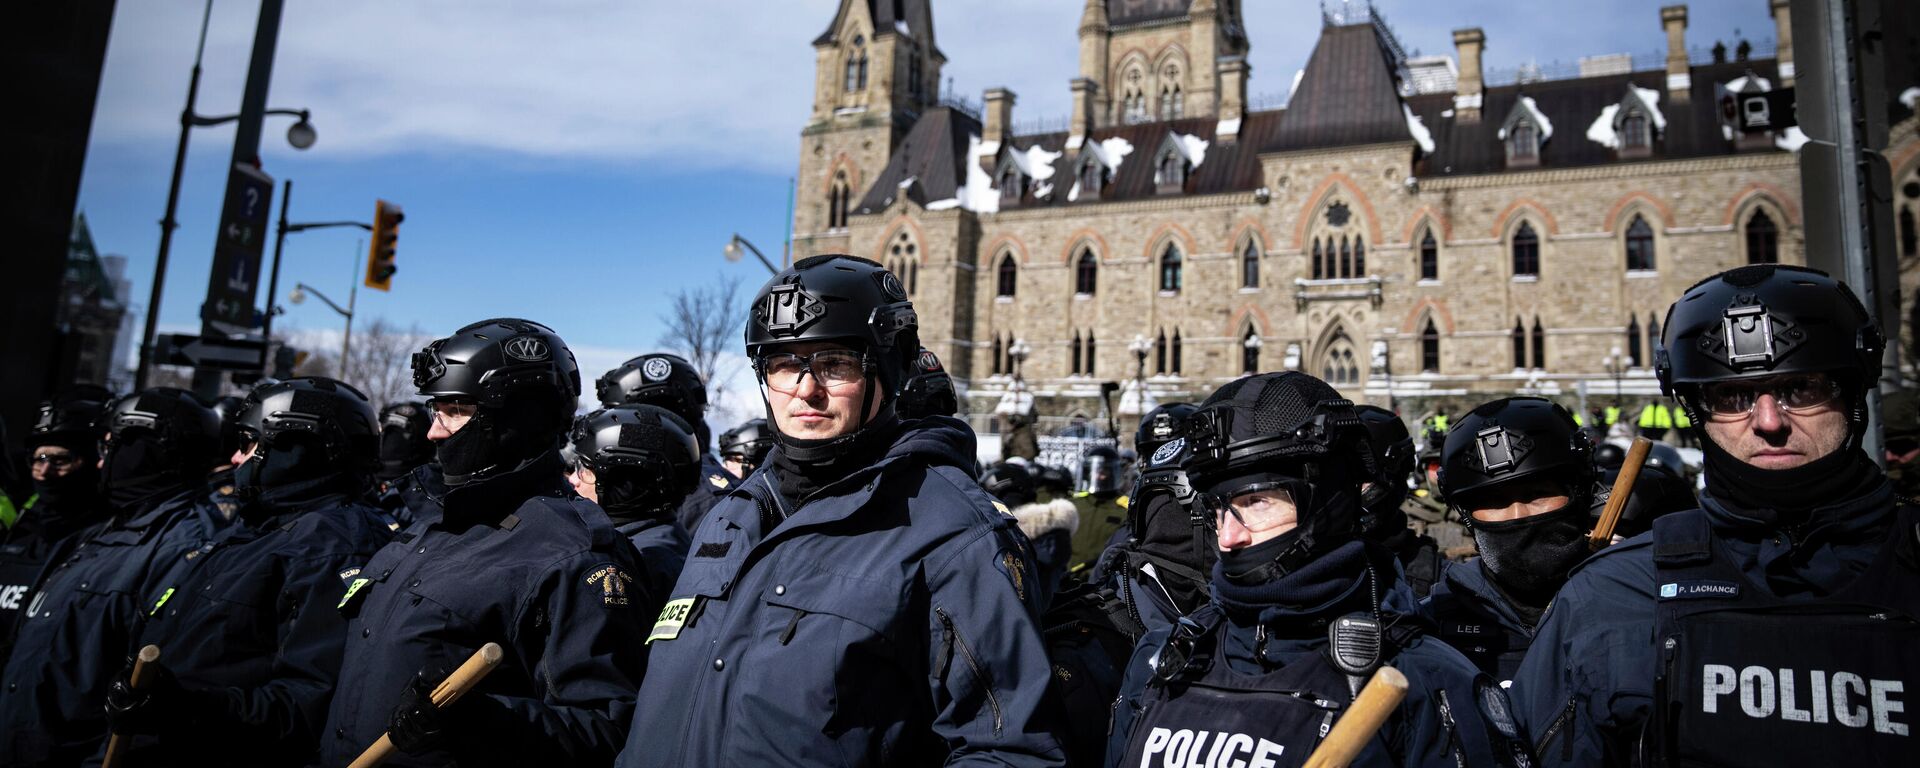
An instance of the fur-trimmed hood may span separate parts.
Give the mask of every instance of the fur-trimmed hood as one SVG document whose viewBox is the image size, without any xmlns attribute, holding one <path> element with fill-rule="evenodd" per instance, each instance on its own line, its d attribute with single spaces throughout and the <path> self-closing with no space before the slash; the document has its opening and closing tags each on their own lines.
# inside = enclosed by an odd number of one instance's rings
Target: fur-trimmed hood
<svg viewBox="0 0 1920 768">
<path fill-rule="evenodd" d="M 1013 509 L 1011 513 L 1016 519 L 1019 529 L 1031 540 L 1037 539 L 1044 534 L 1058 529 L 1071 535 L 1076 531 L 1079 523 L 1079 512 L 1070 499 L 1055 499 L 1049 502 L 1026 504 Z"/>
</svg>

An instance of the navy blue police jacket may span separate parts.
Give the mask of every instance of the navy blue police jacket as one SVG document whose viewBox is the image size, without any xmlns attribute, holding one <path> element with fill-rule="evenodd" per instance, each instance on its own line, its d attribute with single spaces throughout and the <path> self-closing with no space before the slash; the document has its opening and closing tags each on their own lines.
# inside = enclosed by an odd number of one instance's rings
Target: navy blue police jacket
<svg viewBox="0 0 1920 768">
<path fill-rule="evenodd" d="M 340 666 L 347 626 L 337 606 L 348 584 L 392 535 L 386 514 L 354 495 L 322 487 L 336 481 L 330 479 L 274 489 L 258 500 L 241 503 L 236 524 L 221 531 L 201 555 L 162 590 L 135 646 L 159 645 L 166 668 L 195 696 L 175 704 L 192 708 L 157 738 L 136 738 L 126 758 L 139 765 L 305 765 L 312 762 Z"/>
<path fill-rule="evenodd" d="M 1654 681 L 1660 664 L 1655 641 L 1657 582 L 1652 531 L 1605 548 L 1581 564 L 1553 600 L 1510 691 L 1521 723 L 1534 742 L 1540 765 L 1637 765 L 1641 737 L 1652 710 Z M 1834 592 L 1865 570 L 1887 541 L 1896 506 L 1893 487 L 1887 482 L 1856 498 L 1813 510 L 1795 535 L 1782 535 L 1703 491 L 1700 506 L 1719 542 L 1751 581 L 1782 597 L 1808 599 Z M 1757 755 L 1750 762 L 1766 762 Z"/>
<path fill-rule="evenodd" d="M 206 487 L 191 488 L 126 517 L 104 521 L 60 541 L 38 580 L 39 588 L 18 622 L 15 649 L 0 683 L 0 766 L 75 765 L 92 755 L 106 739 L 105 694 L 108 685 L 126 666 L 142 624 L 162 590 L 196 559 L 228 520 L 211 504 Z"/>
<path fill-rule="evenodd" d="M 621 766 L 952 765 L 1060 765 L 1064 759 L 1044 704 L 1051 669 L 1036 621 L 1038 597 L 1027 545 L 1011 517 L 975 483 L 973 433 L 958 419 L 932 417 L 906 422 L 882 459 L 816 491 L 786 515 L 770 471 L 763 469 L 719 503 L 694 536 L 694 550 L 649 636 L 650 664 Z"/>
<path fill-rule="evenodd" d="M 1503 693 L 1493 681 L 1452 648 L 1422 632 L 1389 630 L 1387 637 L 1398 651 L 1382 662 L 1406 675 L 1409 685 L 1405 698 L 1352 764 L 1358 766 L 1526 766 L 1525 747 Z M 1227 609 L 1217 600 L 1192 614 L 1224 635 L 1217 641 L 1221 654 L 1211 662 L 1226 665 L 1233 675 L 1250 677 L 1297 664 L 1324 664 L 1329 641 L 1325 623 L 1344 611 L 1266 606 L 1256 617 Z M 1153 673 L 1151 660 L 1175 629 L 1164 625 L 1143 635 L 1131 659 L 1112 716 L 1106 766 L 1119 766 L 1127 754 Z M 1411 588 L 1397 578 L 1381 585 L 1380 611 L 1383 622 L 1398 627 L 1419 626 Z M 1167 753 L 1168 764 L 1227 767 L 1230 751 L 1215 747 L 1181 757 Z M 1283 764 L 1300 765 L 1307 755 L 1288 756 Z"/>
<path fill-rule="evenodd" d="M 700 457 L 700 479 L 695 489 L 684 498 L 676 514 L 677 521 L 687 531 L 696 531 L 701 522 L 716 504 L 741 482 L 708 452 L 703 450 Z"/>
<path fill-rule="evenodd" d="M 1476 558 L 1465 562 L 1448 564 L 1442 568 L 1441 577 L 1420 605 L 1422 613 L 1435 625 L 1435 636 L 1458 650 L 1483 671 L 1503 684 L 1510 684 L 1533 638 L 1535 627 L 1529 623 L 1491 581 L 1482 561 Z"/>
<path fill-rule="evenodd" d="M 683 567 L 690 548 L 690 535 L 671 515 L 658 518 L 615 521 L 617 531 L 631 543 L 637 555 L 639 572 L 635 574 L 637 581 L 630 590 L 633 605 L 643 620 L 656 616 L 666 601 Z"/>
<path fill-rule="evenodd" d="M 376 554 L 349 583 L 339 606 L 346 618 L 346 647 L 339 677 L 344 683 L 334 696 L 321 738 L 321 765 L 345 765 L 383 734 L 403 691 L 418 673 L 452 671 L 489 641 L 502 645 L 506 659 L 467 697 L 486 697 L 472 706 L 464 699 L 450 715 L 450 753 L 394 757 L 387 765 L 588 765 L 609 763 L 623 741 L 645 661 L 644 617 L 629 596 L 637 572 L 634 550 L 597 505 L 574 497 L 565 482 L 557 453 L 549 452 L 503 475 L 452 488 L 434 501 L 431 520 L 416 509 L 416 521 Z"/>
</svg>

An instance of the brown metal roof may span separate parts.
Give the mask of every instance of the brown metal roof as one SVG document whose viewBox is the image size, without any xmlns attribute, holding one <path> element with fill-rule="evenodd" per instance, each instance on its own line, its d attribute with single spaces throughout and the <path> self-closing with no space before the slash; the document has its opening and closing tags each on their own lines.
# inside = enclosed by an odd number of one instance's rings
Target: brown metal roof
<svg viewBox="0 0 1920 768">
<path fill-rule="evenodd" d="M 1325 26 L 1271 143 L 1262 145 L 1264 151 L 1281 151 L 1411 140 L 1402 110 L 1390 52 L 1372 24 Z"/>
<path fill-rule="evenodd" d="M 947 107 L 937 107 L 923 113 L 900 143 L 885 167 L 862 197 L 856 209 L 860 214 L 882 210 L 901 194 L 901 183 L 911 178 L 914 182 L 904 192 L 919 204 L 952 198 L 966 177 L 965 165 L 970 137 L 981 133 L 980 122 L 963 112 Z"/>
<path fill-rule="evenodd" d="M 1109 23 L 1113 28 L 1141 23 L 1184 17 L 1188 15 L 1191 0 L 1106 0 Z"/>
</svg>

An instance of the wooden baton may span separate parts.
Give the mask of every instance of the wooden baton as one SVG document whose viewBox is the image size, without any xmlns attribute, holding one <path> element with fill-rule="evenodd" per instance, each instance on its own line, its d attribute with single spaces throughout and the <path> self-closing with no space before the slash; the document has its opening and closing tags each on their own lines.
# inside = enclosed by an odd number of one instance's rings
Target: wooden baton
<svg viewBox="0 0 1920 768">
<path fill-rule="evenodd" d="M 502 661 L 504 655 L 501 647 L 496 643 L 489 642 L 476 651 L 457 669 L 438 685 L 430 694 L 431 701 L 437 707 L 445 707 L 452 704 L 477 685 Z M 389 734 L 383 733 L 379 739 L 350 764 L 350 768 L 373 768 L 391 757 L 397 749 L 393 744 Z"/>
<path fill-rule="evenodd" d="M 1633 440 L 1610 492 L 1609 498 L 1599 520 L 1589 536 L 1589 549 L 1596 551 L 1611 543 L 1612 536 L 1653 443 L 1645 437 L 1637 437 Z"/>
<path fill-rule="evenodd" d="M 157 662 L 161 654 L 161 649 L 156 645 L 149 644 L 143 647 L 137 654 L 129 680 L 129 687 L 136 692 L 145 687 L 147 666 Z M 111 732 L 101 768 L 112 768 L 119 763 L 130 743 L 130 738 L 118 732 Z"/>
<path fill-rule="evenodd" d="M 1408 688 L 1408 679 L 1394 667 L 1384 666 L 1375 672 L 1348 709 L 1336 722 L 1327 736 L 1306 760 L 1304 768 L 1345 768 L 1351 764 L 1404 698 Z"/>
</svg>

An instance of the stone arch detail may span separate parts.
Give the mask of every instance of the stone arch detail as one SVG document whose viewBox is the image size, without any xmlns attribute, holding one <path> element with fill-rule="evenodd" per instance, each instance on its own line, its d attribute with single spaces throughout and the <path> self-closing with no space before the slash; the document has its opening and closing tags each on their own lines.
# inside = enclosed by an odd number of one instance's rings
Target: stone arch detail
<svg viewBox="0 0 1920 768">
<path fill-rule="evenodd" d="M 1732 226 L 1737 223 L 1739 216 L 1753 198 L 1764 198 L 1770 202 L 1785 215 L 1790 226 L 1800 226 L 1801 222 L 1798 208 L 1790 202 L 1794 199 L 1776 186 L 1762 182 L 1752 182 L 1729 200 L 1722 221 L 1724 225 Z"/>
<path fill-rule="evenodd" d="M 1238 339 L 1240 331 L 1252 323 L 1258 335 L 1264 339 L 1271 338 L 1272 326 L 1268 313 L 1255 302 L 1247 302 L 1242 304 L 1231 314 L 1225 327 L 1223 335 L 1230 338 Z"/>
<path fill-rule="evenodd" d="M 1490 237 L 1503 240 L 1517 226 L 1516 219 L 1521 216 L 1522 209 L 1531 210 L 1535 218 L 1544 230 L 1543 235 L 1558 235 L 1557 220 L 1546 206 L 1532 199 L 1523 198 L 1513 202 L 1497 216 Z"/>
<path fill-rule="evenodd" d="M 1415 244 L 1413 236 L 1420 231 L 1423 222 L 1428 222 L 1429 228 L 1438 231 L 1440 243 L 1443 245 L 1452 238 L 1450 220 L 1439 211 L 1431 206 L 1423 206 L 1411 216 L 1401 234 L 1401 244 L 1411 246 Z"/>
<path fill-rule="evenodd" d="M 1002 234 L 988 242 L 982 253 L 988 254 L 989 264 L 997 264 L 999 255 L 1004 251 L 1014 253 L 1020 266 L 1024 267 L 1030 263 L 1029 253 L 1026 244 L 1019 237 L 1009 234 Z M 920 250 L 925 251 L 924 247 Z"/>
<path fill-rule="evenodd" d="M 1623 196 L 1612 205 L 1605 220 L 1605 231 L 1616 233 L 1623 227 L 1633 209 L 1640 209 L 1652 211 L 1667 230 L 1676 226 L 1671 206 L 1643 191 L 1634 191 Z"/>
<path fill-rule="evenodd" d="M 1268 254 L 1275 246 L 1274 242 L 1263 225 L 1257 220 L 1250 217 L 1241 220 L 1231 230 L 1226 245 L 1227 250 L 1237 256 L 1243 243 L 1250 237 L 1254 238 L 1260 245 L 1262 256 Z"/>
<path fill-rule="evenodd" d="M 1455 323 L 1450 311 L 1444 302 L 1430 297 L 1424 298 L 1409 310 L 1400 327 L 1401 334 L 1418 334 L 1424 325 L 1421 321 L 1430 316 L 1439 321 L 1439 327 L 1444 335 L 1452 335 L 1455 330 Z"/>
<path fill-rule="evenodd" d="M 1304 249 L 1308 230 L 1315 217 L 1326 205 L 1336 185 L 1343 187 L 1360 209 L 1357 213 L 1365 219 L 1368 240 L 1375 243 L 1382 242 L 1379 219 L 1371 201 L 1361 190 L 1358 184 L 1347 173 L 1335 172 L 1328 175 L 1311 193 L 1296 219 L 1292 245 L 1294 249 Z"/>
<path fill-rule="evenodd" d="M 1190 261 L 1197 252 L 1196 242 L 1191 232 L 1177 222 L 1167 222 L 1154 230 L 1151 236 L 1146 241 L 1146 248 L 1143 255 L 1149 265 L 1157 266 L 1159 257 L 1164 249 L 1165 244 L 1171 240 L 1178 240 L 1181 246 L 1183 263 Z"/>
<path fill-rule="evenodd" d="M 1091 227 L 1078 229 L 1069 236 L 1059 258 L 1061 264 L 1071 267 L 1082 246 L 1091 244 L 1096 254 L 1098 263 L 1103 266 L 1110 263 L 1113 255 L 1104 237 Z"/>
<path fill-rule="evenodd" d="M 927 262 L 927 240 L 918 221 L 902 213 L 889 222 L 873 251 L 873 260 L 882 264 L 887 263 L 887 250 L 893 238 L 903 229 L 909 231 L 918 248 L 918 261 L 924 266 Z"/>
</svg>

